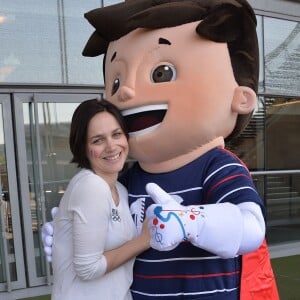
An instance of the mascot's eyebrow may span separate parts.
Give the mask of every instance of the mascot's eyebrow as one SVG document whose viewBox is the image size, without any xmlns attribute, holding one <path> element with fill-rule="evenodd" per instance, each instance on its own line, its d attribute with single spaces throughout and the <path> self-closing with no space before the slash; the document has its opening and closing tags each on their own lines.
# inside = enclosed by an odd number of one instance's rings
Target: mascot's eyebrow
<svg viewBox="0 0 300 300">
<path fill-rule="evenodd" d="M 162 44 L 171 45 L 171 42 L 168 40 L 164 38 L 159 38 L 159 44 Z"/>
<path fill-rule="evenodd" d="M 159 38 L 159 44 L 162 44 L 171 45 L 171 42 L 168 40 L 164 38 Z M 114 52 L 112 56 L 110 61 L 112 62 L 116 57 L 117 53 L 118 52 Z"/>
<path fill-rule="evenodd" d="M 110 61 L 112 62 L 116 57 L 117 53 L 115 51 L 112 56 Z"/>
</svg>

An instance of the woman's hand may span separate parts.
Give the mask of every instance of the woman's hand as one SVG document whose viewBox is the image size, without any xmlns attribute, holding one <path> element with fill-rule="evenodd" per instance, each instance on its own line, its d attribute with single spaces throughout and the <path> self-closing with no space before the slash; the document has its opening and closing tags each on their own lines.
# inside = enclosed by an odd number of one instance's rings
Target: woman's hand
<svg viewBox="0 0 300 300">
<path fill-rule="evenodd" d="M 150 238 L 151 240 L 150 230 L 148 226 L 148 219 L 145 219 L 143 223 L 142 229 L 141 233 L 138 238 L 140 238 L 140 241 L 143 245 L 144 243 L 145 249 L 143 250 L 146 250 L 150 248 Z"/>
</svg>

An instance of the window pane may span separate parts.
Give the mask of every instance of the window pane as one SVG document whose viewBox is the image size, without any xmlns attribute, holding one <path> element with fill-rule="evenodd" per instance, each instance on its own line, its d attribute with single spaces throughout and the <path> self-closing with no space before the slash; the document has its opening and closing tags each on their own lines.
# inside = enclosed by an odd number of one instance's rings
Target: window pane
<svg viewBox="0 0 300 300">
<path fill-rule="evenodd" d="M 259 81 L 258 92 L 263 92 L 264 90 L 264 76 L 263 57 L 263 27 L 262 23 L 263 21 L 263 17 L 261 16 L 256 16 L 257 20 L 257 33 L 259 48 Z"/>
<path fill-rule="evenodd" d="M 103 56 L 95 57 L 83 57 L 81 53 L 91 34 L 93 33 L 94 29 L 84 17 L 84 13 L 93 9 L 100 7 L 99 0 L 86 1 L 78 0 L 64 0 L 64 14 L 65 34 L 67 69 L 67 82 L 71 84 L 91 84 L 104 85 L 102 67 L 102 62 Z"/>
<path fill-rule="evenodd" d="M 2 112 L 2 104 L 0 107 L 0 233 L 1 231 L 0 240 L 0 283 L 13 281 L 17 281 L 16 261 L 15 252 L 14 237 L 12 221 L 11 202 L 16 199 L 11 200 L 9 196 L 9 189 L 7 167 L 6 149 L 4 135 Z"/>
<path fill-rule="evenodd" d="M 0 14 L 0 28 L 1 32 L 0 37 L 0 82 L 21 83 L 62 83 L 62 77 L 61 50 L 59 39 L 59 26 L 57 14 L 57 1 L 46 1 L 32 0 L 24 1 L 20 0 L 8 1 L 0 0 L 1 13 Z"/>
<path fill-rule="evenodd" d="M 265 77 L 266 93 L 273 93 L 289 95 L 298 95 L 300 91 L 300 23 L 272 18 L 265 18 L 264 25 L 265 33 L 264 31 L 265 42 L 264 46 L 265 52 Z"/>
<path fill-rule="evenodd" d="M 79 103 L 38 103 L 38 132 L 35 123 L 34 104 L 25 102 L 23 106 L 26 138 L 26 146 L 28 173 L 33 234 L 36 262 L 36 270 L 39 277 L 45 275 L 45 263 L 43 258 L 39 230 L 39 226 L 43 223 L 42 218 L 43 210 L 48 221 L 52 220 L 51 213 L 51 209 L 59 204 L 61 198 L 71 177 L 74 175 L 77 170 L 75 164 L 70 164 L 71 156 L 68 140 L 69 136 L 70 124 L 73 112 Z M 40 155 L 37 153 L 40 149 Z"/>
<path fill-rule="evenodd" d="M 112 5 L 120 2 L 124 2 L 125 1 L 113 0 L 104 0 L 104 6 Z"/>
<path fill-rule="evenodd" d="M 300 242 L 300 174 L 295 174 L 277 175 L 258 176 L 259 180 L 263 181 L 265 194 L 264 194 L 267 207 L 267 214 L 266 218 L 267 222 L 267 237 L 270 244 L 275 244 L 295 241 Z"/>
<path fill-rule="evenodd" d="M 300 126 L 300 99 L 274 98 L 265 98 L 271 104 L 266 107 L 266 169 L 271 170 L 300 169 L 300 158 L 299 154 L 300 144 L 300 136 L 299 132 Z"/>
<path fill-rule="evenodd" d="M 102 57 L 91 58 L 83 57 L 81 54 L 85 44 L 93 31 L 93 28 L 84 17 L 84 13 L 100 6 L 100 1 L 96 0 L 86 2 L 79 0 L 53 1 L 47 1 L 29 0 L 25 2 L 20 0 L 8 1 L 0 0 L 1 13 L 0 14 L 0 28 L 1 32 L 0 39 L 0 82 L 5 83 L 42 83 L 71 84 L 103 84 L 102 67 Z"/>
</svg>

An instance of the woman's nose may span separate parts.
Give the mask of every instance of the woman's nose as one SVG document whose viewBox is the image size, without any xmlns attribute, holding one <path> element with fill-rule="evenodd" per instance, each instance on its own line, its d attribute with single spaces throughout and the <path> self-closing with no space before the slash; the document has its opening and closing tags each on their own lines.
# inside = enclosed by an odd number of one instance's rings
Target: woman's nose
<svg viewBox="0 0 300 300">
<path fill-rule="evenodd" d="M 116 145 L 116 141 L 112 138 L 108 138 L 106 142 L 106 146 L 108 150 L 110 150 L 114 149 L 115 145 Z"/>
<path fill-rule="evenodd" d="M 119 100 L 120 101 L 125 102 L 123 101 L 127 101 L 131 99 L 135 96 L 135 92 L 134 89 L 131 88 L 126 86 L 121 86 L 119 90 L 118 96 Z"/>
</svg>

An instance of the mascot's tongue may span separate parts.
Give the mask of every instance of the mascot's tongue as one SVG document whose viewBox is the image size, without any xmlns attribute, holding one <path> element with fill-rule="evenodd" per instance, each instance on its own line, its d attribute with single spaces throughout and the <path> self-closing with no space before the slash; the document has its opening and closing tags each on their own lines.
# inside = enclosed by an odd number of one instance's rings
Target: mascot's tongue
<svg viewBox="0 0 300 300">
<path fill-rule="evenodd" d="M 146 115 L 148 116 L 143 116 L 139 117 L 135 116 L 135 118 L 131 120 L 128 124 L 128 129 L 131 133 L 132 132 L 138 131 L 143 129 L 148 128 L 157 124 L 161 121 L 159 120 L 152 115 Z"/>
<path fill-rule="evenodd" d="M 125 116 L 125 121 L 129 132 L 134 132 L 142 130 L 150 127 L 160 123 L 162 122 L 166 113 L 166 109 L 161 109 L 159 110 L 145 111 Z"/>
</svg>

